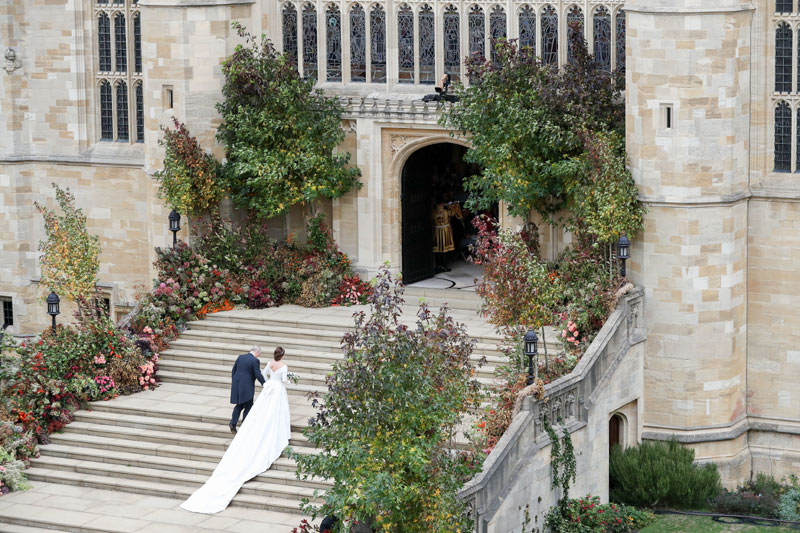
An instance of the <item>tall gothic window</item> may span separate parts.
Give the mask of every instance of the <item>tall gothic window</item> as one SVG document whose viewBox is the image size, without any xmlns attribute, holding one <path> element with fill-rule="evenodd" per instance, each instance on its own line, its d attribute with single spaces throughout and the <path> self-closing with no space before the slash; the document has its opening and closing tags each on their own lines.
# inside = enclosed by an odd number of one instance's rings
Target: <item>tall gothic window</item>
<svg viewBox="0 0 800 533">
<path fill-rule="evenodd" d="M 792 13 L 793 7 L 793 0 L 776 0 L 776 13 L 785 13 L 787 14 Z"/>
<path fill-rule="evenodd" d="M 100 13 L 98 20 L 98 43 L 99 65 L 99 71 L 104 72 L 108 72 L 112 70 L 111 53 L 111 34 L 109 17 L 107 13 Z"/>
<path fill-rule="evenodd" d="M 134 72 L 138 73 L 142 73 L 142 60 L 141 29 L 141 16 L 137 13 L 133 18 L 134 51 Z"/>
<path fill-rule="evenodd" d="M 460 30 L 459 17 L 457 9 L 451 5 L 445 11 L 443 15 L 444 45 L 444 61 L 445 73 L 450 75 L 451 81 L 455 82 L 460 80 L 460 66 L 461 62 L 460 51 Z"/>
<path fill-rule="evenodd" d="M 100 108 L 101 130 L 101 140 L 111 141 L 114 139 L 113 124 L 113 112 L 112 89 L 110 83 L 107 81 L 103 80 L 100 85 Z"/>
<path fill-rule="evenodd" d="M 371 81 L 378 83 L 386 83 L 386 17 L 384 9 L 379 5 L 374 5 L 370 14 L 370 35 L 371 69 Z"/>
<path fill-rule="evenodd" d="M 342 81 L 342 58 L 341 35 L 341 15 L 337 6 L 330 6 L 326 13 L 326 35 L 327 81 Z"/>
<path fill-rule="evenodd" d="M 574 42 L 577 38 L 576 32 L 582 38 L 584 34 L 584 23 L 582 10 L 578 6 L 573 5 L 567 15 L 567 33 L 568 45 L 567 49 L 568 55 L 568 60 L 571 64 L 574 60 L 574 49 L 575 45 Z"/>
<path fill-rule="evenodd" d="M 297 23 L 297 10 L 293 4 L 289 3 L 284 5 L 282 13 L 282 33 L 283 51 L 287 56 L 289 61 L 296 66 L 298 61 L 298 46 Z"/>
<path fill-rule="evenodd" d="M 399 10 L 397 19 L 398 29 L 398 81 L 401 83 L 414 83 L 414 16 L 412 10 L 406 4 Z"/>
<path fill-rule="evenodd" d="M 468 17 L 469 31 L 469 52 L 470 56 L 474 56 L 485 57 L 485 19 L 483 10 L 479 5 L 474 5 L 471 10 Z"/>
<path fill-rule="evenodd" d="M 350 52 L 351 74 L 351 81 L 358 82 L 366 82 L 366 16 L 362 7 L 358 4 L 354 4 L 350 12 Z"/>
<path fill-rule="evenodd" d="M 128 85 L 123 81 L 119 81 L 116 86 L 116 105 L 117 123 L 116 137 L 118 141 L 127 141 L 129 137 L 128 104 Z"/>
<path fill-rule="evenodd" d="M 792 30 L 786 22 L 781 22 L 776 29 L 775 40 L 775 91 L 787 93 L 792 91 Z"/>
<path fill-rule="evenodd" d="M 420 11 L 418 17 L 419 45 L 419 62 L 420 76 L 419 81 L 423 84 L 435 84 L 435 16 L 430 6 L 424 5 Z"/>
<path fill-rule="evenodd" d="M 506 22 L 506 14 L 502 7 L 496 5 L 491 11 L 489 19 L 490 43 L 490 56 L 493 63 L 497 63 L 497 56 L 495 48 L 498 41 L 507 37 Z"/>
<path fill-rule="evenodd" d="M 594 59 L 605 71 L 610 72 L 611 68 L 611 18 L 609 12 L 605 7 L 601 6 L 595 11 L 593 19 L 594 21 Z"/>
<path fill-rule="evenodd" d="M 127 68 L 126 37 L 125 14 L 119 13 L 114 17 L 115 35 L 115 49 L 116 51 L 115 72 L 126 72 Z"/>
<path fill-rule="evenodd" d="M 541 36 L 542 48 L 541 57 L 544 64 L 556 65 L 558 61 L 558 16 L 555 9 L 551 5 L 547 5 L 542 9 L 541 20 Z"/>
<path fill-rule="evenodd" d="M 795 172 L 800 171 L 800 132 L 796 131 L 796 137 L 795 141 L 796 147 L 796 153 Z M 800 126 L 800 107 L 798 107 L 796 113 L 796 128 Z"/>
<path fill-rule="evenodd" d="M 536 16 L 534 10 L 530 7 L 526 5 L 519 11 L 519 43 L 520 47 L 530 47 L 535 54 L 536 46 Z"/>
<path fill-rule="evenodd" d="M 143 94 L 142 82 L 140 80 L 135 87 L 135 91 L 136 125 L 136 142 L 144 142 L 144 117 Z"/>
<path fill-rule="evenodd" d="M 616 68 L 623 73 L 625 71 L 626 53 L 625 49 L 626 43 L 626 14 L 624 10 L 621 9 L 617 11 L 616 18 Z"/>
<path fill-rule="evenodd" d="M 786 102 L 782 101 L 777 104 L 775 109 L 774 124 L 774 168 L 775 172 L 790 172 L 791 168 L 791 111 L 789 106 Z"/>
<path fill-rule="evenodd" d="M 311 3 L 304 5 L 302 22 L 303 42 L 303 76 L 317 78 L 318 60 L 317 44 L 318 39 L 317 32 L 317 16 L 315 7 Z"/>
</svg>

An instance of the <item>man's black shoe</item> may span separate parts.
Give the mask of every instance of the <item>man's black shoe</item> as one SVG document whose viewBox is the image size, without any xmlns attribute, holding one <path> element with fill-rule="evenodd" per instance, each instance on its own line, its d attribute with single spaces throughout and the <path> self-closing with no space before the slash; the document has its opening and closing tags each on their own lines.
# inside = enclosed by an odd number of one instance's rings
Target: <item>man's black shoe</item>
<svg viewBox="0 0 800 533">
<path fill-rule="evenodd" d="M 236 434 L 237 432 L 236 426 L 232 424 L 229 424 L 229 426 L 231 433 Z"/>
</svg>

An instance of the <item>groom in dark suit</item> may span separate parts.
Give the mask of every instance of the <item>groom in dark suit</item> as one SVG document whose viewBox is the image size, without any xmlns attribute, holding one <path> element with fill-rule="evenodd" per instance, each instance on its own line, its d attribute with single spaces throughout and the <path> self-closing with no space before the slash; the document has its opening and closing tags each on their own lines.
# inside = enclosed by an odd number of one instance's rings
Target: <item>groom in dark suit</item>
<svg viewBox="0 0 800 533">
<path fill-rule="evenodd" d="M 257 380 L 263 385 L 265 380 L 261 372 L 258 358 L 262 355 L 260 346 L 253 346 L 249 352 L 238 356 L 232 370 L 232 381 L 230 402 L 235 405 L 229 427 L 232 433 L 236 433 L 236 428 L 240 414 L 244 409 L 242 420 L 243 422 L 252 407 L 255 388 L 254 381 Z"/>
</svg>

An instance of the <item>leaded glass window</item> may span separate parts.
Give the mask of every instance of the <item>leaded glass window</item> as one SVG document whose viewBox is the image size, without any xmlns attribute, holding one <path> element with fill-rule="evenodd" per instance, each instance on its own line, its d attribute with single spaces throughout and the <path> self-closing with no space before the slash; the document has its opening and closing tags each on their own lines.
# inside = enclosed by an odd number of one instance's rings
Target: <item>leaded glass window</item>
<svg viewBox="0 0 800 533">
<path fill-rule="evenodd" d="M 506 15 L 504 9 L 499 6 L 495 6 L 492 11 L 489 18 L 490 44 L 490 56 L 493 63 L 497 62 L 497 56 L 495 48 L 498 40 L 507 38 L 506 25 Z"/>
<path fill-rule="evenodd" d="M 457 9 L 451 5 L 445 11 L 443 15 L 444 45 L 444 61 L 445 73 L 449 74 L 452 82 L 460 81 L 460 30 L 459 17 Z"/>
<path fill-rule="evenodd" d="M 781 22 L 776 29 L 775 40 L 775 91 L 787 93 L 791 91 L 792 87 L 792 30 L 786 22 Z"/>
<path fill-rule="evenodd" d="M 558 16 L 555 9 L 551 5 L 547 5 L 542 9 L 541 20 L 541 35 L 542 49 L 541 56 L 543 64 L 557 65 L 558 57 Z"/>
<path fill-rule="evenodd" d="M 297 65 L 298 59 L 298 46 L 297 23 L 297 10 L 293 4 L 288 3 L 284 5 L 282 13 L 282 34 L 283 52 L 292 64 Z"/>
<path fill-rule="evenodd" d="M 97 0 L 96 4 L 97 3 L 99 5 L 104 5 L 108 3 L 108 0 Z"/>
<path fill-rule="evenodd" d="M 791 158 L 791 111 L 789 106 L 786 102 L 780 101 L 775 109 L 774 123 L 774 168 L 775 172 L 790 172 Z"/>
<path fill-rule="evenodd" d="M 302 25 L 303 39 L 303 73 L 305 77 L 317 78 L 317 63 L 318 59 L 317 46 L 317 16 L 315 8 L 312 4 L 306 4 L 303 11 Z"/>
<path fill-rule="evenodd" d="M 386 83 L 386 17 L 384 9 L 379 5 L 374 5 L 370 14 L 370 29 L 371 75 L 371 81 L 378 83 Z"/>
<path fill-rule="evenodd" d="M 397 20 L 398 26 L 398 81 L 401 83 L 414 83 L 414 18 L 412 10 L 407 6 L 404 5 L 399 11 Z"/>
<path fill-rule="evenodd" d="M 424 5 L 420 11 L 418 17 L 419 47 L 419 62 L 420 76 L 419 81 L 423 84 L 435 84 L 435 16 L 430 6 Z"/>
<path fill-rule="evenodd" d="M 108 141 L 113 140 L 113 115 L 112 92 L 111 84 L 107 81 L 102 81 L 100 85 L 100 107 L 101 129 L 101 140 L 104 140 Z"/>
<path fill-rule="evenodd" d="M 574 49 L 578 38 L 583 38 L 584 32 L 584 23 L 582 10 L 577 6 L 573 5 L 567 15 L 567 33 L 568 45 L 567 49 L 568 55 L 568 60 L 571 64 L 574 60 Z"/>
<path fill-rule="evenodd" d="M 793 7 L 793 0 L 776 0 L 776 13 L 792 13 Z"/>
<path fill-rule="evenodd" d="M 350 12 L 350 51 L 351 73 L 351 81 L 358 82 L 366 82 L 366 16 L 362 7 L 358 4 L 354 4 Z"/>
<path fill-rule="evenodd" d="M 123 81 L 119 81 L 116 86 L 116 98 L 117 128 L 116 135 L 118 141 L 126 141 L 129 139 L 128 108 L 128 95 L 127 84 Z"/>
<path fill-rule="evenodd" d="M 142 73 L 142 56 L 141 33 L 141 16 L 137 13 L 133 18 L 134 49 L 134 72 L 138 73 Z"/>
<path fill-rule="evenodd" d="M 143 95 L 142 83 L 138 82 L 135 87 L 136 125 L 136 142 L 144 142 L 144 118 Z"/>
<path fill-rule="evenodd" d="M 519 43 L 520 47 L 530 47 L 535 54 L 536 44 L 536 15 L 533 9 L 528 6 L 524 6 L 519 13 Z"/>
<path fill-rule="evenodd" d="M 126 72 L 127 68 L 126 37 L 125 16 L 119 12 L 114 18 L 115 32 L 115 49 L 116 53 L 115 58 L 116 59 L 115 66 L 116 72 Z"/>
<path fill-rule="evenodd" d="M 101 13 L 98 18 L 98 43 L 99 65 L 99 72 L 108 72 L 112 70 L 111 51 L 111 37 L 110 20 L 108 14 L 104 13 Z"/>
<path fill-rule="evenodd" d="M 326 13 L 326 37 L 327 81 L 342 81 L 342 76 L 341 20 L 341 15 L 337 6 L 330 6 Z"/>
<path fill-rule="evenodd" d="M 619 10 L 616 15 L 616 69 L 622 72 L 625 72 L 626 54 L 625 48 L 626 46 L 626 14 L 624 10 Z"/>
<path fill-rule="evenodd" d="M 485 57 L 485 19 L 483 10 L 479 5 L 474 5 L 471 10 L 468 17 L 469 33 L 469 52 L 471 56 Z"/>
<path fill-rule="evenodd" d="M 609 11 L 604 7 L 600 6 L 595 12 L 593 17 L 594 23 L 594 60 L 602 66 L 603 70 L 610 72 L 611 68 L 611 19 Z"/>
<path fill-rule="evenodd" d="M 796 144 L 796 153 L 795 172 L 800 172 L 800 131 L 796 131 L 795 146 Z M 800 107 L 797 108 L 796 115 L 796 129 L 800 124 Z"/>
</svg>

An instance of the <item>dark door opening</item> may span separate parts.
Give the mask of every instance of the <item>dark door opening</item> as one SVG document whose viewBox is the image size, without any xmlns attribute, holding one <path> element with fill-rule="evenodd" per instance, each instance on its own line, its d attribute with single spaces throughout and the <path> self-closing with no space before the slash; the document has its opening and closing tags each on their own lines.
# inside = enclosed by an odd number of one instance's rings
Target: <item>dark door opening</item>
<svg viewBox="0 0 800 533">
<path fill-rule="evenodd" d="M 620 415 L 614 414 L 609 421 L 609 449 L 616 445 L 622 445 L 622 433 L 623 424 Z"/>
</svg>

